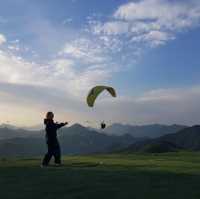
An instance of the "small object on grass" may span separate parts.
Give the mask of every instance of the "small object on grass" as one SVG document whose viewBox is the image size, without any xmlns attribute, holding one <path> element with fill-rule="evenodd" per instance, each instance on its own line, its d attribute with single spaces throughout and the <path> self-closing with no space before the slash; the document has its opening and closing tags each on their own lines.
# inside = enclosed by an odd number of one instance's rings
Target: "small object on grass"
<svg viewBox="0 0 200 199">
<path fill-rule="evenodd" d="M 64 165 L 56 163 L 55 162 L 55 167 L 62 167 Z"/>
</svg>

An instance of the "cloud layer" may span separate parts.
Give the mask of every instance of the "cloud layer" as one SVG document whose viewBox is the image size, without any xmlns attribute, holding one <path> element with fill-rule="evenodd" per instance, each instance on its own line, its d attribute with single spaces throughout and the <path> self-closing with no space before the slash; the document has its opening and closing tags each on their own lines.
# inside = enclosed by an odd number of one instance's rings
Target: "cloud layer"
<svg viewBox="0 0 200 199">
<path fill-rule="evenodd" d="M 6 42 L 6 37 L 2 34 L 0 34 L 0 45 Z"/>
<path fill-rule="evenodd" d="M 41 47 L 43 46 L 54 53 L 49 60 L 34 60 L 37 54 L 27 47 L 17 38 L 13 41 L 9 40 L 5 34 L 0 33 L 0 94 L 1 108 L 6 110 L 8 119 L 19 118 L 18 114 L 14 117 L 12 114 L 12 109 L 18 110 L 23 109 L 28 115 L 33 111 L 37 116 L 37 112 L 45 111 L 54 108 L 62 114 L 64 118 L 68 114 L 64 111 L 66 107 L 73 118 L 84 119 L 91 117 L 101 120 L 103 118 L 107 120 L 110 118 L 115 121 L 151 123 L 156 121 L 166 123 L 174 122 L 185 123 L 192 123 L 198 121 L 199 114 L 198 105 L 200 98 L 200 90 L 198 86 L 194 86 L 189 88 L 171 88 L 167 89 L 151 90 L 137 96 L 120 96 L 114 101 L 105 96 L 105 100 L 100 98 L 94 113 L 86 108 L 85 98 L 89 89 L 96 84 L 108 84 L 112 83 L 112 76 L 124 70 L 129 70 L 130 67 L 134 67 L 137 60 L 146 49 L 158 48 L 174 40 L 181 34 L 199 26 L 200 20 L 200 4 L 198 0 L 184 1 L 154 0 L 141 0 L 127 3 L 119 6 L 110 16 L 98 17 L 88 17 L 84 27 L 77 30 L 78 34 L 70 35 L 69 39 L 59 38 L 59 42 L 55 42 L 58 37 L 58 32 L 68 32 L 60 28 L 57 32 L 55 26 L 49 21 L 45 19 L 44 25 L 37 17 L 36 25 L 40 24 L 39 29 L 32 28 L 35 32 L 35 40 L 41 41 Z M 71 18 L 62 25 L 67 23 L 72 24 Z M 4 118 L 4 114 L 0 114 L 0 118 Z M 28 57 L 35 55 L 32 59 Z M 45 35 L 50 35 L 50 39 Z M 54 47 L 58 50 L 50 49 Z"/>
<path fill-rule="evenodd" d="M 175 38 L 177 33 L 185 31 L 199 25 L 200 17 L 200 5 L 199 1 L 179 1 L 157 0 L 143 0 L 135 2 L 130 2 L 126 4 L 122 5 L 113 13 L 112 17 L 103 23 L 98 21 L 94 21 L 92 26 L 94 33 L 98 34 L 102 34 L 116 36 L 123 36 L 128 37 L 129 41 L 142 43 L 147 44 L 153 47 L 159 46 L 165 44 L 166 42 Z"/>
</svg>

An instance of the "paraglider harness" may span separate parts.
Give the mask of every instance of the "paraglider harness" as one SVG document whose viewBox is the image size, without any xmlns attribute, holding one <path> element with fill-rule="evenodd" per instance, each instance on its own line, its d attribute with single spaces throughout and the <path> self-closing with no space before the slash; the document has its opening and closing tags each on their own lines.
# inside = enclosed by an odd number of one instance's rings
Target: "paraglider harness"
<svg viewBox="0 0 200 199">
<path fill-rule="evenodd" d="M 103 121 L 101 124 L 101 129 L 105 129 L 106 127 L 106 125 Z"/>
</svg>

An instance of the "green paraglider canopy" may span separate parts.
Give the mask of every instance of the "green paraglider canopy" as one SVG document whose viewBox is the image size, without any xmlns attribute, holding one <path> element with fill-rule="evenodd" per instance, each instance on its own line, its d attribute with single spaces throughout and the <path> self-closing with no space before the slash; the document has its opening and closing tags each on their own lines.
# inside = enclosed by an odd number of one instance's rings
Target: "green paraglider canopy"
<svg viewBox="0 0 200 199">
<path fill-rule="evenodd" d="M 100 94 L 105 90 L 106 90 L 112 95 L 110 96 L 116 97 L 116 93 L 114 88 L 106 86 L 104 86 L 98 85 L 100 86 L 96 86 L 92 88 L 89 92 L 88 96 L 87 97 L 87 103 L 89 107 L 93 107 L 96 99 L 99 95 Z"/>
</svg>

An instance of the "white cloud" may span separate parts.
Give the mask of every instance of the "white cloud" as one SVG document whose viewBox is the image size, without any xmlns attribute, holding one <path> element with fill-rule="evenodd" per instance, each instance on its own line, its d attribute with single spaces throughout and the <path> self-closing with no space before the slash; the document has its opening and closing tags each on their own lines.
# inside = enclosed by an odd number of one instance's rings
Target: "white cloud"
<svg viewBox="0 0 200 199">
<path fill-rule="evenodd" d="M 82 62 L 86 63 L 87 64 L 95 64 L 104 62 L 106 58 L 105 59 L 106 55 L 104 52 L 104 48 L 103 50 L 102 47 L 98 42 L 94 43 L 92 40 L 84 38 L 79 38 L 74 41 L 66 43 L 63 49 L 59 54 L 60 55 L 68 56 L 74 59 L 78 59 Z"/>
<path fill-rule="evenodd" d="M 129 29 L 129 24 L 127 22 L 119 21 L 110 21 L 112 22 L 108 22 L 104 24 L 98 23 L 100 24 L 96 24 L 96 26 L 94 27 L 94 31 L 97 35 L 98 34 L 102 32 L 109 35 L 115 35 L 120 34 L 127 33 Z"/>
<path fill-rule="evenodd" d="M 103 65 L 94 64 L 94 65 L 89 64 L 86 66 L 82 65 L 78 66 L 79 62 L 74 58 L 58 57 L 53 59 L 49 61 L 45 64 L 41 64 L 33 62 L 26 60 L 12 52 L 11 50 L 7 51 L 0 50 L 0 76 L 1 82 L 16 84 L 16 85 L 21 84 L 37 86 L 50 87 L 57 90 L 61 90 L 69 94 L 78 99 L 78 96 L 85 95 L 92 86 L 101 82 L 105 82 L 110 75 L 110 71 L 107 69 L 105 69 Z M 90 55 L 94 62 L 100 60 L 92 57 L 92 50 L 85 59 L 90 59 Z M 79 58 L 84 59 L 81 54 Z"/>
<path fill-rule="evenodd" d="M 164 32 L 159 31 L 155 30 L 157 31 L 150 31 L 149 33 L 138 35 L 140 36 L 133 36 L 131 40 L 133 42 L 145 42 L 149 43 L 151 47 L 155 47 L 165 44 L 167 41 L 175 39 L 171 34 Z"/>
<path fill-rule="evenodd" d="M 53 79 L 52 78 L 50 83 L 56 83 L 56 86 L 61 86 L 66 89 L 67 92 L 74 97 L 78 97 L 80 100 L 79 96 L 85 96 L 90 88 L 95 85 L 99 83 L 104 82 L 110 77 L 110 72 L 101 67 L 99 68 L 85 67 L 87 68 L 77 69 L 76 66 L 76 62 L 70 60 L 64 59 L 58 59 L 51 62 L 54 67 L 55 72 L 54 73 L 55 75 Z"/>
<path fill-rule="evenodd" d="M 143 20 L 150 19 L 155 20 L 160 18 L 162 19 L 163 18 L 170 19 L 186 13 L 187 9 L 187 8 L 184 4 L 180 4 L 176 3 L 171 5 L 170 1 L 164 0 L 140 0 L 142 1 L 135 2 L 131 2 L 124 5 L 120 6 L 114 14 L 114 17 L 132 21 L 133 20 Z"/>
<path fill-rule="evenodd" d="M 6 42 L 7 41 L 5 36 L 2 34 L 0 34 L 0 45 Z"/>
<path fill-rule="evenodd" d="M 190 29 L 199 25 L 200 19 L 200 5 L 199 1 L 195 0 L 189 1 L 179 2 L 164 0 L 143 0 L 135 2 L 130 2 L 120 6 L 113 14 L 112 17 L 103 23 L 93 20 L 90 21 L 91 30 L 94 34 L 108 36 L 124 36 L 126 40 L 136 41 L 140 41 L 141 44 L 148 44 L 152 47 L 155 47 L 164 44 L 168 41 L 175 38 L 178 33 Z"/>
<path fill-rule="evenodd" d="M 74 90 L 79 92 L 75 94 L 79 96 L 80 96 L 80 94 L 85 97 L 90 88 L 97 84 L 104 84 L 111 75 L 106 70 L 98 69 L 95 69 L 91 70 L 87 70 L 80 74 L 78 78 L 74 78 L 70 83 L 71 88 L 76 89 Z M 80 92 L 83 91 L 84 89 L 84 92 Z"/>
<path fill-rule="evenodd" d="M 163 44 L 169 40 L 173 38 L 172 36 L 171 38 L 171 35 L 165 32 L 157 31 L 153 31 L 149 32 L 148 34 L 146 34 L 144 39 L 151 42 L 153 45 L 158 45 Z"/>
<path fill-rule="evenodd" d="M 75 76 L 75 72 L 73 68 L 74 67 L 74 63 L 73 60 L 67 59 L 55 59 L 57 60 L 53 60 L 51 63 L 51 64 L 54 68 L 54 71 L 53 71 L 55 74 L 55 76 L 61 76 L 67 74 L 67 78 L 74 78 Z"/>
<path fill-rule="evenodd" d="M 0 54 L 0 66 L 1 64 L 0 71 L 0 77 L 1 81 L 11 83 L 21 83 L 34 84 L 38 84 L 36 85 L 42 84 L 43 80 L 44 80 L 42 74 L 46 73 L 45 72 L 45 68 L 44 67 L 39 65 L 32 62 L 29 62 L 25 60 L 21 57 L 17 56 L 14 54 L 10 52 L 2 51 L 1 49 Z"/>
<path fill-rule="evenodd" d="M 186 27 L 194 25 L 197 21 L 195 20 L 199 20 L 200 14 L 200 5 L 198 1 L 178 2 L 171 2 L 167 0 L 141 0 L 143 1 L 135 2 L 127 3 L 127 4 L 120 6 L 114 14 L 114 17 L 118 19 L 124 19 L 124 20 L 133 22 L 136 21 L 141 21 L 150 20 L 157 24 L 161 28 L 166 28 L 172 30 Z"/>
<path fill-rule="evenodd" d="M 89 89 L 93 86 L 97 84 L 101 84 L 106 83 L 111 76 L 112 73 L 116 71 L 117 67 L 112 59 L 111 53 L 108 47 L 104 45 L 101 41 L 102 37 L 100 40 L 91 37 L 90 39 L 83 36 L 71 42 L 67 42 L 64 46 L 62 50 L 58 53 L 59 59 L 58 57 L 58 62 L 61 66 L 67 59 L 73 60 L 73 66 L 71 67 L 71 71 L 66 72 L 66 77 L 71 77 L 67 79 L 68 85 L 71 89 L 73 87 L 77 94 L 81 95 L 83 90 L 85 91 Z M 61 64 L 61 60 L 63 60 Z"/>
</svg>

